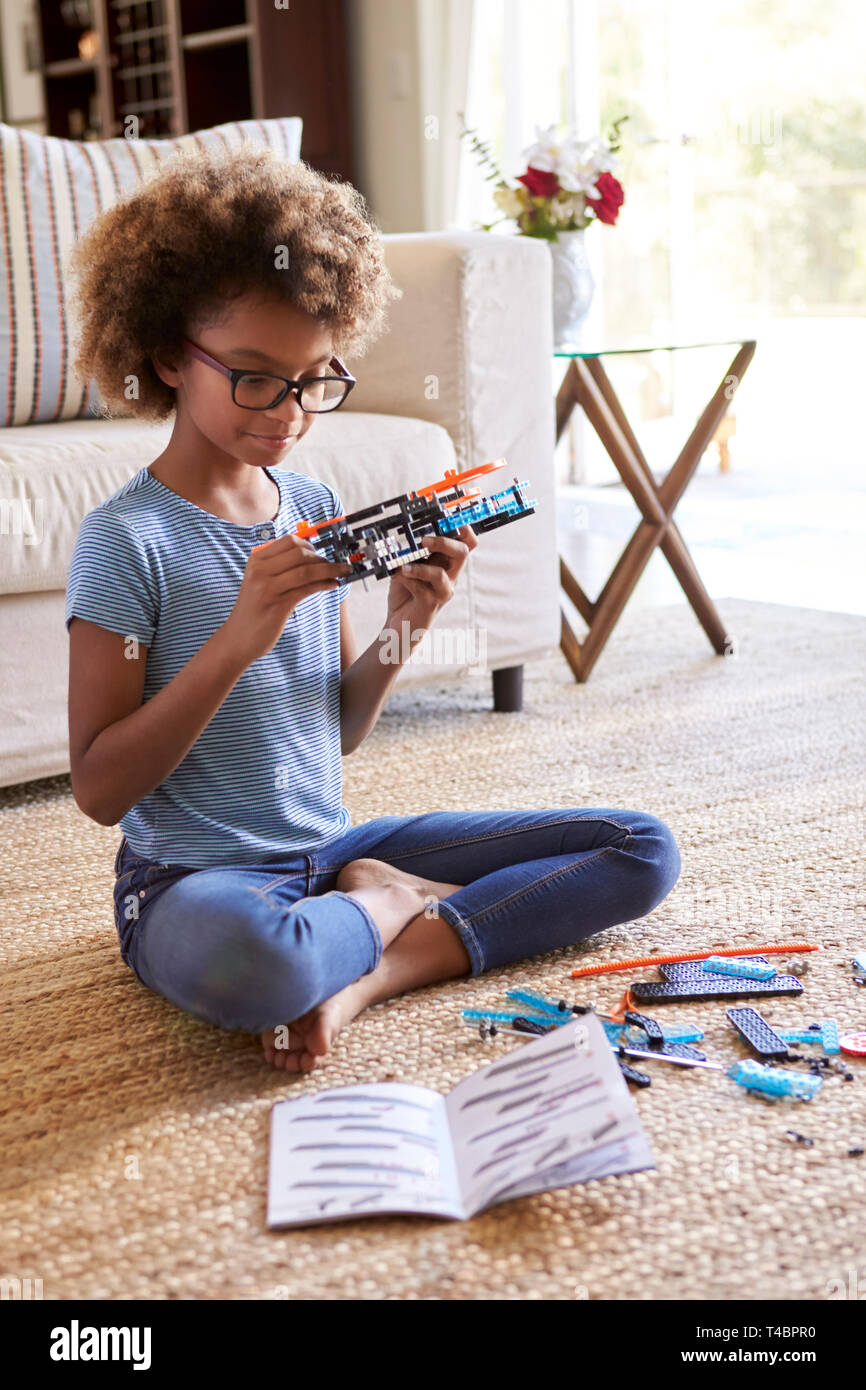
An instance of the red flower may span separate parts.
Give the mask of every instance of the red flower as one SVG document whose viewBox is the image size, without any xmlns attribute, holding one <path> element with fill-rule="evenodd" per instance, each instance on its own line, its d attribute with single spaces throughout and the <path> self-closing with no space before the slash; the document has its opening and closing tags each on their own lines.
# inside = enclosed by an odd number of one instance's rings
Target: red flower
<svg viewBox="0 0 866 1390">
<path fill-rule="evenodd" d="M 531 195 L 543 197 L 553 197 L 558 191 L 560 186 L 558 178 L 555 173 L 538 169 L 529 166 L 525 175 L 518 177 L 517 181 L 523 183 L 527 188 Z"/>
<path fill-rule="evenodd" d="M 617 221 L 619 210 L 624 200 L 624 191 L 618 180 L 608 172 L 602 172 L 596 181 L 595 187 L 601 197 L 588 199 L 588 205 L 592 207 L 598 219 L 604 223 L 612 225 Z"/>
</svg>

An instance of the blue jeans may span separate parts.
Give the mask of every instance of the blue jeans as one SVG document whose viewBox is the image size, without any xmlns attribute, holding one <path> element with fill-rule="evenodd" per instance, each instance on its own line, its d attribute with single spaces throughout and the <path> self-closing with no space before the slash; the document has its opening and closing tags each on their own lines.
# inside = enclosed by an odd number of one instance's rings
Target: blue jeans
<svg viewBox="0 0 866 1390">
<path fill-rule="evenodd" d="M 378 966 L 384 945 L 375 921 L 364 904 L 334 887 L 339 870 L 351 860 L 369 856 L 431 880 L 465 885 L 435 906 L 461 939 L 469 958 L 471 976 L 572 944 L 611 926 L 645 917 L 669 894 L 680 873 L 680 854 L 669 828 L 650 815 L 629 811 L 566 808 L 549 810 L 432 812 L 411 816 L 385 816 L 354 827 L 315 851 L 270 857 L 259 862 L 198 869 L 135 857 L 124 836 L 115 858 L 115 917 L 122 957 L 143 984 L 190 1014 L 224 1028 L 257 1032 L 290 1022 Z"/>
</svg>

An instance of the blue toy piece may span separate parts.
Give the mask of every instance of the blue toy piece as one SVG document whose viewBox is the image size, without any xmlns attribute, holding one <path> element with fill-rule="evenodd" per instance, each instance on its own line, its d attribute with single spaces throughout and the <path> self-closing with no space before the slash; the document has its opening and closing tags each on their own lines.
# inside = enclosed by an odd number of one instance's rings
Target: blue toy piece
<svg viewBox="0 0 866 1390">
<path fill-rule="evenodd" d="M 550 1014 L 559 1022 L 572 1022 L 575 1016 L 565 1001 L 561 1001 L 564 1007 L 560 1008 L 560 1002 L 550 999 L 545 996 L 524 990 L 507 990 L 506 997 L 529 1005 L 537 1011 L 546 1014 Z"/>
<path fill-rule="evenodd" d="M 836 1021 L 831 1019 L 821 1019 L 821 1040 L 826 1054 L 836 1054 L 840 1052 L 839 1036 L 838 1027 Z"/>
<path fill-rule="evenodd" d="M 505 1012 L 468 1009 L 463 1009 L 460 1016 L 468 1021 L 476 1021 L 483 1020 L 513 1023 L 515 1018 L 529 1018 L 535 1022 L 542 1023 L 546 1026 L 555 1025 L 556 1021 L 552 1016 L 544 1014 L 533 1015 L 525 1010 L 513 1012 Z M 574 1020 L 564 1016 L 563 1023 Z"/>
<path fill-rule="evenodd" d="M 703 960 L 683 962 L 660 962 L 658 968 L 664 979 L 673 982 L 706 978 L 706 973 L 703 969 Z M 772 964 L 766 956 L 756 955 L 751 956 L 746 955 L 736 958 L 738 961 L 743 960 L 749 963 L 758 963 L 763 965 Z"/>
<path fill-rule="evenodd" d="M 703 1031 L 697 1028 L 677 1027 L 672 1026 L 663 1029 L 663 1033 L 665 1042 L 691 1043 L 701 1041 L 705 1036 Z"/>
<path fill-rule="evenodd" d="M 712 956 L 702 962 L 702 969 L 707 972 L 758 980 L 766 980 L 772 978 L 776 973 L 775 967 L 769 963 L 764 964 L 759 962 L 742 959 Z"/>
<path fill-rule="evenodd" d="M 524 513 L 526 507 L 534 508 L 538 499 L 528 499 L 525 503 L 520 495 L 521 491 L 529 488 L 529 480 L 515 481 L 516 485 L 482 499 L 471 508 L 458 509 L 445 519 L 439 521 L 438 529 L 440 534 L 446 534 L 467 524 L 474 525 L 485 522 L 492 517 L 501 518 L 497 524 L 506 524 L 506 520 L 510 518 L 516 519 Z"/>
<path fill-rule="evenodd" d="M 822 1044 L 825 1054 L 837 1054 L 840 1050 L 838 1026 L 837 1021 L 830 1019 L 823 1019 L 818 1027 L 798 1030 L 778 1030 L 778 1036 L 788 1043 L 793 1042 Z"/>
<path fill-rule="evenodd" d="M 792 1073 L 751 1060 L 739 1060 L 727 1069 L 724 1074 L 749 1090 L 756 1090 L 775 1098 L 786 1097 L 798 1100 L 810 1100 L 821 1087 L 822 1077 L 813 1074 L 805 1075 Z"/>
</svg>

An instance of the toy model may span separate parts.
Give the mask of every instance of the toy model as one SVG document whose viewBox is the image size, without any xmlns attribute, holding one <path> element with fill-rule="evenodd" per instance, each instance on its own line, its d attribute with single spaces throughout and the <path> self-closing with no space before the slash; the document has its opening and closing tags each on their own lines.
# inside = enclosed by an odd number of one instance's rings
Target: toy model
<svg viewBox="0 0 866 1390">
<path fill-rule="evenodd" d="M 367 577 L 386 578 L 400 566 L 425 559 L 432 554 L 423 543 L 423 537 L 430 534 L 447 535 L 469 523 L 477 533 L 493 529 L 534 513 L 536 500 L 524 497 L 529 482 L 515 479 L 511 487 L 483 498 L 478 488 L 466 490 L 464 483 L 505 466 L 506 460 L 502 458 L 459 473 L 449 469 L 442 480 L 350 514 L 331 518 L 315 524 L 302 521 L 294 534 L 307 539 L 330 560 L 352 564 L 353 571 L 337 580 L 340 585 L 362 580 L 366 589 Z"/>
</svg>

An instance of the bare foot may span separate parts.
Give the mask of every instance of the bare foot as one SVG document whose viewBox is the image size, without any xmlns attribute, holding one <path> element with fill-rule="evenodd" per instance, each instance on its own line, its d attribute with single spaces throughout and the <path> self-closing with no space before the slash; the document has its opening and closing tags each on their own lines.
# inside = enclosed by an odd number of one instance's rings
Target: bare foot
<svg viewBox="0 0 866 1390">
<path fill-rule="evenodd" d="M 292 1072 L 310 1072 L 327 1052 L 340 1029 L 348 1024 L 364 1006 L 360 993 L 353 983 L 327 999 L 291 1023 L 262 1033 L 261 1038 L 266 1061 L 277 1068 Z"/>
<path fill-rule="evenodd" d="M 432 880 L 403 871 L 385 862 L 370 858 L 362 858 L 348 862 L 337 875 L 336 886 L 338 891 L 354 894 L 358 890 L 373 888 L 400 890 L 418 900 L 415 914 L 425 908 L 430 898 L 446 898 L 464 885 Z"/>
<path fill-rule="evenodd" d="M 294 1072 L 310 1072 L 327 1053 L 339 1031 L 355 1018 L 368 1002 L 369 992 L 362 977 L 289 1024 L 262 1032 L 261 1039 L 266 1060 L 276 1068 Z M 396 921 L 404 927 L 428 907 L 435 912 L 435 900 L 448 897 L 463 885 L 427 879 L 404 872 L 382 861 L 368 858 L 350 861 L 338 872 L 336 890 L 358 897 L 368 905 L 376 918 L 377 893 L 387 892 L 392 910 L 399 904 Z M 400 932 L 389 929 L 387 944 Z"/>
</svg>

